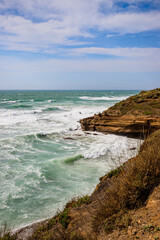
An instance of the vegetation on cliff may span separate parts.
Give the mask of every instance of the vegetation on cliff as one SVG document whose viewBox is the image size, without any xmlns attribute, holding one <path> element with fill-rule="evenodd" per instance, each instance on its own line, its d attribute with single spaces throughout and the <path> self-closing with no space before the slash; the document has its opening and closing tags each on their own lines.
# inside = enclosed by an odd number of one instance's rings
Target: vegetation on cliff
<svg viewBox="0 0 160 240">
<path fill-rule="evenodd" d="M 142 91 L 137 95 L 132 96 L 125 100 L 119 102 L 107 110 L 103 112 L 104 115 L 108 115 L 117 113 L 117 114 L 122 116 L 123 115 L 146 116 L 146 115 L 152 117 L 160 117 L 160 88 L 158 88 L 153 90 L 147 91 Z"/>
</svg>

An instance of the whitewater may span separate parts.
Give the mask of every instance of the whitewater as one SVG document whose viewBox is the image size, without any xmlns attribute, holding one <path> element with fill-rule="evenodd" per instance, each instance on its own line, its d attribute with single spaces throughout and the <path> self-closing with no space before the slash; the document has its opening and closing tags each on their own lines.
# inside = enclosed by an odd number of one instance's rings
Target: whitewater
<svg viewBox="0 0 160 240">
<path fill-rule="evenodd" d="M 80 196 L 91 193 L 99 181 L 99 178 L 115 167 L 129 158 L 136 155 L 139 144 L 139 140 L 129 138 L 110 134 L 106 135 L 101 133 L 89 132 L 82 132 L 79 122 L 80 119 L 99 113 L 121 100 L 138 93 L 138 91 L 115 91 L 110 91 L 0 91 L 0 226 L 5 222 L 12 228 L 17 228 L 52 216 L 65 205 L 67 201 L 74 197 Z"/>
</svg>

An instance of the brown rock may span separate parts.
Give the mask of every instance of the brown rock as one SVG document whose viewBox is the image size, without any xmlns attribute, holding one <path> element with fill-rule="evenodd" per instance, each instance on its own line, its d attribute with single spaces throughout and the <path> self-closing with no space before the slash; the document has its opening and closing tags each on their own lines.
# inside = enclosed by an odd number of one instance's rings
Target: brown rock
<svg viewBox="0 0 160 240">
<path fill-rule="evenodd" d="M 152 90 L 148 92 L 144 91 L 137 95 L 130 97 L 124 101 L 118 103 L 106 110 L 101 114 L 95 115 L 91 117 L 85 118 L 80 120 L 82 130 L 87 131 L 96 131 L 106 133 L 110 133 L 129 136 L 130 137 L 139 137 L 143 138 L 147 135 L 159 129 L 160 129 L 160 88 L 158 89 Z"/>
</svg>

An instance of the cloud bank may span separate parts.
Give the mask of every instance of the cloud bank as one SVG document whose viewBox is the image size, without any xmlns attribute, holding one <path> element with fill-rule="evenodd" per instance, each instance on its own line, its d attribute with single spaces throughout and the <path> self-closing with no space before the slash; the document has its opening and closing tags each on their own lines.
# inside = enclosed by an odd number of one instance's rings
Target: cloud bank
<svg viewBox="0 0 160 240">
<path fill-rule="evenodd" d="M 65 1 L 51 0 L 30 0 L 26 1 L 22 0 L 6 0 L 0 2 L 0 43 L 1 49 L 10 50 L 35 52 L 56 51 L 59 46 L 63 47 L 63 45 L 80 45 L 85 44 L 85 40 L 89 42 L 93 39 L 97 37 L 97 33 L 112 34 L 134 34 L 149 31 L 160 30 L 160 13 L 159 9 L 152 9 L 149 11 L 144 11 L 144 9 L 139 9 L 139 5 L 141 1 L 122 1 L 124 2 L 110 0 L 106 1 L 102 0 L 91 0 L 93 1 L 85 0 L 78 1 L 72 0 Z M 153 1 L 153 5 L 157 6 L 157 1 Z M 129 4 L 125 8 L 120 6 L 125 4 Z M 149 3 L 151 1 L 145 1 Z"/>
<path fill-rule="evenodd" d="M 32 85 L 33 80 L 40 81 L 42 75 L 46 77 L 41 81 L 45 82 L 48 75 L 50 79 L 55 79 L 56 74 L 62 73 L 64 79 L 67 73 L 69 77 L 73 73 L 77 73 L 81 82 L 83 73 L 118 73 L 121 78 L 124 73 L 128 74 L 128 78 L 131 78 L 131 73 L 160 73 L 160 0 L 79 0 L 14 0 L 0 0 L 0 88 L 3 81 L 8 81 L 8 87 L 13 80 L 19 84 L 26 83 L 27 87 Z M 75 85 L 75 79 L 71 82 Z M 157 81 L 157 74 L 156 76 L 156 87 Z"/>
</svg>

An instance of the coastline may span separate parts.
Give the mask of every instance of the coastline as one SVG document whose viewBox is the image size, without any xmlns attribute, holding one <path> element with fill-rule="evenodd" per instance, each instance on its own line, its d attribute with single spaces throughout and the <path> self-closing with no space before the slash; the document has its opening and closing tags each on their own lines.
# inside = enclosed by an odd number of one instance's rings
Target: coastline
<svg viewBox="0 0 160 240">
<path fill-rule="evenodd" d="M 44 224 L 48 224 L 46 223 L 49 222 L 55 215 L 56 217 L 56 212 L 52 217 L 48 218 L 41 219 L 36 221 L 32 223 L 27 224 L 23 226 L 16 228 L 11 231 L 14 234 L 18 234 L 18 236 L 20 239 L 27 240 L 31 235 L 32 237 L 33 232 L 40 226 Z M 90 193 L 87 194 L 92 195 L 99 184 L 101 182 L 98 182 Z M 62 210 L 58 211 L 59 212 L 63 212 L 64 209 L 68 201 L 63 205 Z M 84 194 L 81 195 L 75 198 L 77 198 L 78 199 L 84 196 Z M 102 175 L 100 175 L 99 180 L 103 178 Z M 94 135 L 101 134 L 97 132 L 97 134 L 95 131 Z M 132 151 L 132 149 L 128 149 L 128 151 Z M 115 134 L 111 134 L 112 136 L 117 135 Z M 138 151 L 138 149 L 136 146 L 136 151 Z M 115 167 L 116 169 L 116 166 L 114 162 Z M 125 138 L 129 138 L 127 137 L 125 136 Z M 139 143 L 138 146 L 139 148 Z M 70 199 L 69 202 L 71 201 Z M 135 150 L 134 148 L 133 150 Z M 114 170 L 113 168 L 112 170 Z M 73 198 L 74 200 L 74 197 Z"/>
<path fill-rule="evenodd" d="M 107 233 L 105 229 L 102 226 L 106 224 L 107 218 L 113 215 L 114 216 L 119 219 L 117 212 L 122 212 L 119 207 L 119 203 L 114 205 L 115 210 L 113 212 L 114 196 L 115 193 L 119 195 L 123 192 L 127 197 L 124 201 L 128 201 L 128 197 L 130 198 L 131 209 L 127 207 L 123 209 L 128 213 L 121 213 L 120 217 L 126 214 L 128 218 L 133 217 L 132 225 L 128 222 L 124 229 L 124 233 L 130 226 L 137 227 L 134 223 L 134 216 L 141 207 L 145 208 L 152 203 L 154 196 L 154 189 L 156 192 L 156 197 L 159 193 L 159 180 L 156 180 L 156 174 L 153 168 L 153 174 L 155 174 L 155 179 L 150 183 L 150 177 L 146 175 L 146 170 L 142 169 L 146 166 L 143 164 L 150 164 L 145 167 L 150 168 L 155 160 L 158 165 L 160 160 L 154 157 L 159 154 L 157 146 L 159 139 L 160 131 L 156 129 L 153 133 L 151 132 L 140 148 L 140 151 L 137 156 L 126 161 L 123 165 L 101 177 L 99 183 L 91 195 L 86 198 L 85 196 L 79 199 L 74 199 L 67 203 L 63 211 L 51 218 L 40 221 L 37 222 L 17 230 L 18 237 L 27 240 L 34 234 L 34 239 L 43 239 L 43 235 L 49 236 L 51 230 L 58 234 L 55 236 L 71 236 L 67 239 L 78 239 L 78 237 L 82 237 L 82 239 L 93 239 L 102 240 L 108 233 L 112 237 L 109 239 L 117 239 L 115 234 L 119 234 L 120 229 L 115 227 Z M 121 185 L 121 181 L 125 183 L 127 177 L 135 189 L 133 180 L 135 176 L 135 172 L 134 168 L 140 167 L 141 175 L 147 177 L 148 185 L 144 185 L 144 188 L 149 187 L 149 189 L 144 199 L 134 198 L 134 191 L 138 189 L 133 190 L 133 196 L 127 195 L 127 192 L 123 185 Z M 109 191 L 108 197 L 112 199 L 110 208 L 108 213 L 101 212 L 103 206 L 101 202 L 102 199 L 108 201 L 105 195 Z M 158 227 L 158 222 L 154 221 L 154 228 Z M 88 222 L 88 226 L 84 225 L 85 218 Z M 39 232 L 41 228 L 43 229 L 41 238 Z M 158 204 L 160 199 L 158 197 L 157 200 L 156 204 Z M 96 223 L 94 218 L 95 214 L 97 217 Z M 94 230 L 101 229 L 99 233 Z M 133 235 L 131 231 L 128 235 L 129 236 Z M 145 183 L 142 181 L 139 187 Z M 143 161 L 148 158 L 147 163 Z M 152 208 L 153 215 L 155 215 L 154 210 Z M 159 171 L 159 164 L 157 169 L 156 171 Z M 58 240 L 63 238 L 54 238 Z M 121 240 L 126 238 L 117 238 Z M 160 128 L 158 124 L 156 128 Z M 117 187 L 117 192 L 114 191 Z M 114 188 L 111 188 L 113 184 Z M 112 194 L 109 194 L 111 190 Z M 151 198 L 151 201 L 147 200 Z M 147 234 L 145 231 L 143 234 Z M 133 172 L 131 176 L 129 175 Z M 105 205 L 105 207 L 109 205 Z M 133 211 L 129 211 L 133 209 Z M 142 213 L 144 215 L 143 210 Z"/>
<path fill-rule="evenodd" d="M 24 226 L 19 228 L 13 229 L 11 232 L 11 234 L 15 235 L 15 233 L 18 237 L 18 239 L 28 240 L 28 238 L 32 236 L 32 235 L 36 229 L 38 227 L 43 224 L 45 224 L 52 218 L 47 218 L 49 219 L 45 219 L 39 220 L 30 224 Z"/>
<path fill-rule="evenodd" d="M 87 198 L 87 201 L 83 199 L 81 202 L 77 202 L 77 200 L 73 200 L 65 205 L 66 206 L 62 212 L 50 219 L 34 224 L 22 229 L 18 233 L 18 237 L 27 240 L 34 235 L 34 239 L 43 239 L 43 234 L 50 234 L 50 228 L 57 232 L 58 236 L 65 236 L 65 234 L 69 235 L 74 231 L 77 240 L 80 235 L 84 239 L 90 240 L 99 239 L 97 240 L 105 239 L 106 234 L 110 234 L 110 239 L 126 239 L 125 235 L 128 228 L 131 228 L 128 239 L 132 239 L 135 234 L 136 228 L 140 229 L 136 233 L 137 236 L 143 235 L 143 239 L 147 239 L 148 233 L 144 227 L 147 226 L 147 221 L 151 221 L 147 214 L 149 210 L 152 220 L 156 215 L 155 205 L 158 208 L 160 201 L 160 192 L 159 179 L 157 183 L 153 181 L 150 184 L 150 178 L 148 179 L 152 190 L 149 191 L 146 197 L 147 201 L 143 198 L 142 200 L 143 204 L 139 206 L 140 205 L 136 202 L 142 199 L 134 201 L 134 190 L 131 196 L 131 204 L 138 204 L 138 206 L 125 211 L 120 214 L 127 216 L 127 220 L 128 219 L 132 218 L 132 225 L 128 222 L 123 224 L 127 224 L 121 229 L 115 227 L 114 231 L 111 230 L 107 233 L 102 229 L 96 238 L 96 232 L 94 231 L 100 223 L 99 221 L 103 223 L 104 216 L 106 216 L 104 212 L 104 207 L 102 203 L 102 199 L 107 201 L 105 195 L 112 185 L 116 187 L 111 188 L 112 194 L 109 198 L 113 196 L 115 190 L 116 194 L 122 191 L 120 188 L 124 186 L 118 184 L 122 182 L 120 181 L 125 181 L 124 174 L 127 174 L 132 184 L 134 183 L 130 177 L 131 172 L 135 173 L 133 166 L 140 168 L 144 166 L 144 161 L 142 157 L 152 156 L 152 147 L 154 151 L 154 146 L 155 142 L 159 142 L 160 131 L 156 131 L 155 133 L 150 135 L 145 142 L 141 146 L 139 154 L 135 157 L 131 159 L 124 163 L 121 167 L 114 170 L 101 177 L 99 183 L 89 198 Z M 152 222 L 154 232 L 151 234 L 158 237 L 159 231 L 154 229 L 159 229 L 158 221 L 160 223 L 159 214 L 157 219 Z M 139 223 L 139 227 L 136 226 L 137 218 L 139 219 L 140 216 L 141 221 Z M 152 162 L 148 163 L 148 167 L 152 169 Z M 98 219 L 97 217 L 95 223 L 94 216 L 98 212 Z M 62 216 L 65 220 L 65 225 L 63 225 L 64 222 L 60 220 Z M 146 174 L 146 169 L 143 173 L 143 168 L 141 174 Z M 110 202 L 112 206 L 114 203 L 113 199 Z M 87 225 L 84 225 L 85 218 L 87 222 Z M 42 235 L 42 238 L 40 237 L 40 232 Z M 40 229 L 43 229 L 42 234 Z M 57 239 L 64 239 L 62 238 L 54 238 Z M 103 210 L 101 213 L 101 206 Z M 141 220 L 141 214 L 143 217 Z M 145 221 L 142 221 L 144 217 Z M 121 230 L 123 232 L 120 234 Z M 123 174 L 121 174 L 123 170 Z M 116 206 L 118 206 L 116 202 Z"/>
<path fill-rule="evenodd" d="M 52 218 L 56 216 L 56 214 L 49 218 L 47 218 L 41 219 L 36 221 L 32 223 L 27 224 L 23 226 L 16 228 L 11 231 L 13 234 L 17 234 L 19 239 L 28 240 L 29 237 L 32 236 L 32 235 L 36 229 L 40 226 L 48 223 Z M 89 196 L 91 196 L 95 191 L 97 187 L 100 183 L 102 178 L 106 176 L 106 173 L 103 177 L 101 176 L 99 177 L 99 181 L 95 186 L 91 192 L 90 190 Z M 72 201 L 72 199 L 71 199 L 63 206 L 61 211 L 57 211 L 59 212 L 63 212 L 64 209 L 68 202 Z M 83 195 L 79 196 L 75 198 L 77 199 L 83 198 Z M 96 132 L 93 134 L 96 135 L 100 134 L 101 133 Z M 137 148 L 136 146 L 136 151 L 138 152 L 139 145 L 139 143 Z M 116 134 L 112 134 L 110 135 L 116 136 Z M 127 151 L 132 151 L 132 149 L 127 149 L 129 150 Z M 124 136 L 127 139 L 130 137 Z M 115 167 L 116 169 L 116 166 L 114 162 Z M 128 161 L 127 159 L 125 162 Z M 114 170 L 113 168 L 111 171 Z M 135 149 L 135 148 L 133 149 L 134 151 Z M 102 134 L 104 134 L 103 132 Z M 74 200 L 74 197 L 73 198 Z"/>
<path fill-rule="evenodd" d="M 6 92 L 1 95 L 1 109 L 0 120 L 1 139 L 0 137 L 2 173 L 1 174 L 1 217 L 1 223 L 3 224 L 2 220 L 8 222 L 9 225 L 15 227 L 33 222 L 43 218 L 48 218 L 51 209 L 53 206 L 53 214 L 59 208 L 75 194 L 77 195 L 86 194 L 88 189 L 90 189 L 90 184 L 95 186 L 100 176 L 104 174 L 105 164 L 103 159 L 96 157 L 104 155 L 108 148 L 106 144 L 107 136 L 94 136 L 94 133 L 85 135 L 80 129 L 79 119 L 100 112 L 113 104 L 118 100 L 134 93 L 126 91 L 113 92 L 97 91 L 91 92 L 79 91 L 54 93 L 54 91 L 47 92 L 38 92 L 34 91 L 22 92 Z M 71 158 L 84 153 L 84 159 L 68 164 L 65 161 Z M 94 100 L 81 99 L 84 95 Z M 112 96 L 117 96 L 116 100 L 112 101 Z M 108 100 L 102 100 L 106 95 Z M 86 157 L 91 159 L 85 161 Z M 83 179 L 83 186 L 80 179 Z M 8 172 L 13 178 L 9 177 Z M 62 204 L 58 202 L 61 199 Z M 112 140 L 108 145 L 112 144 Z"/>
</svg>

